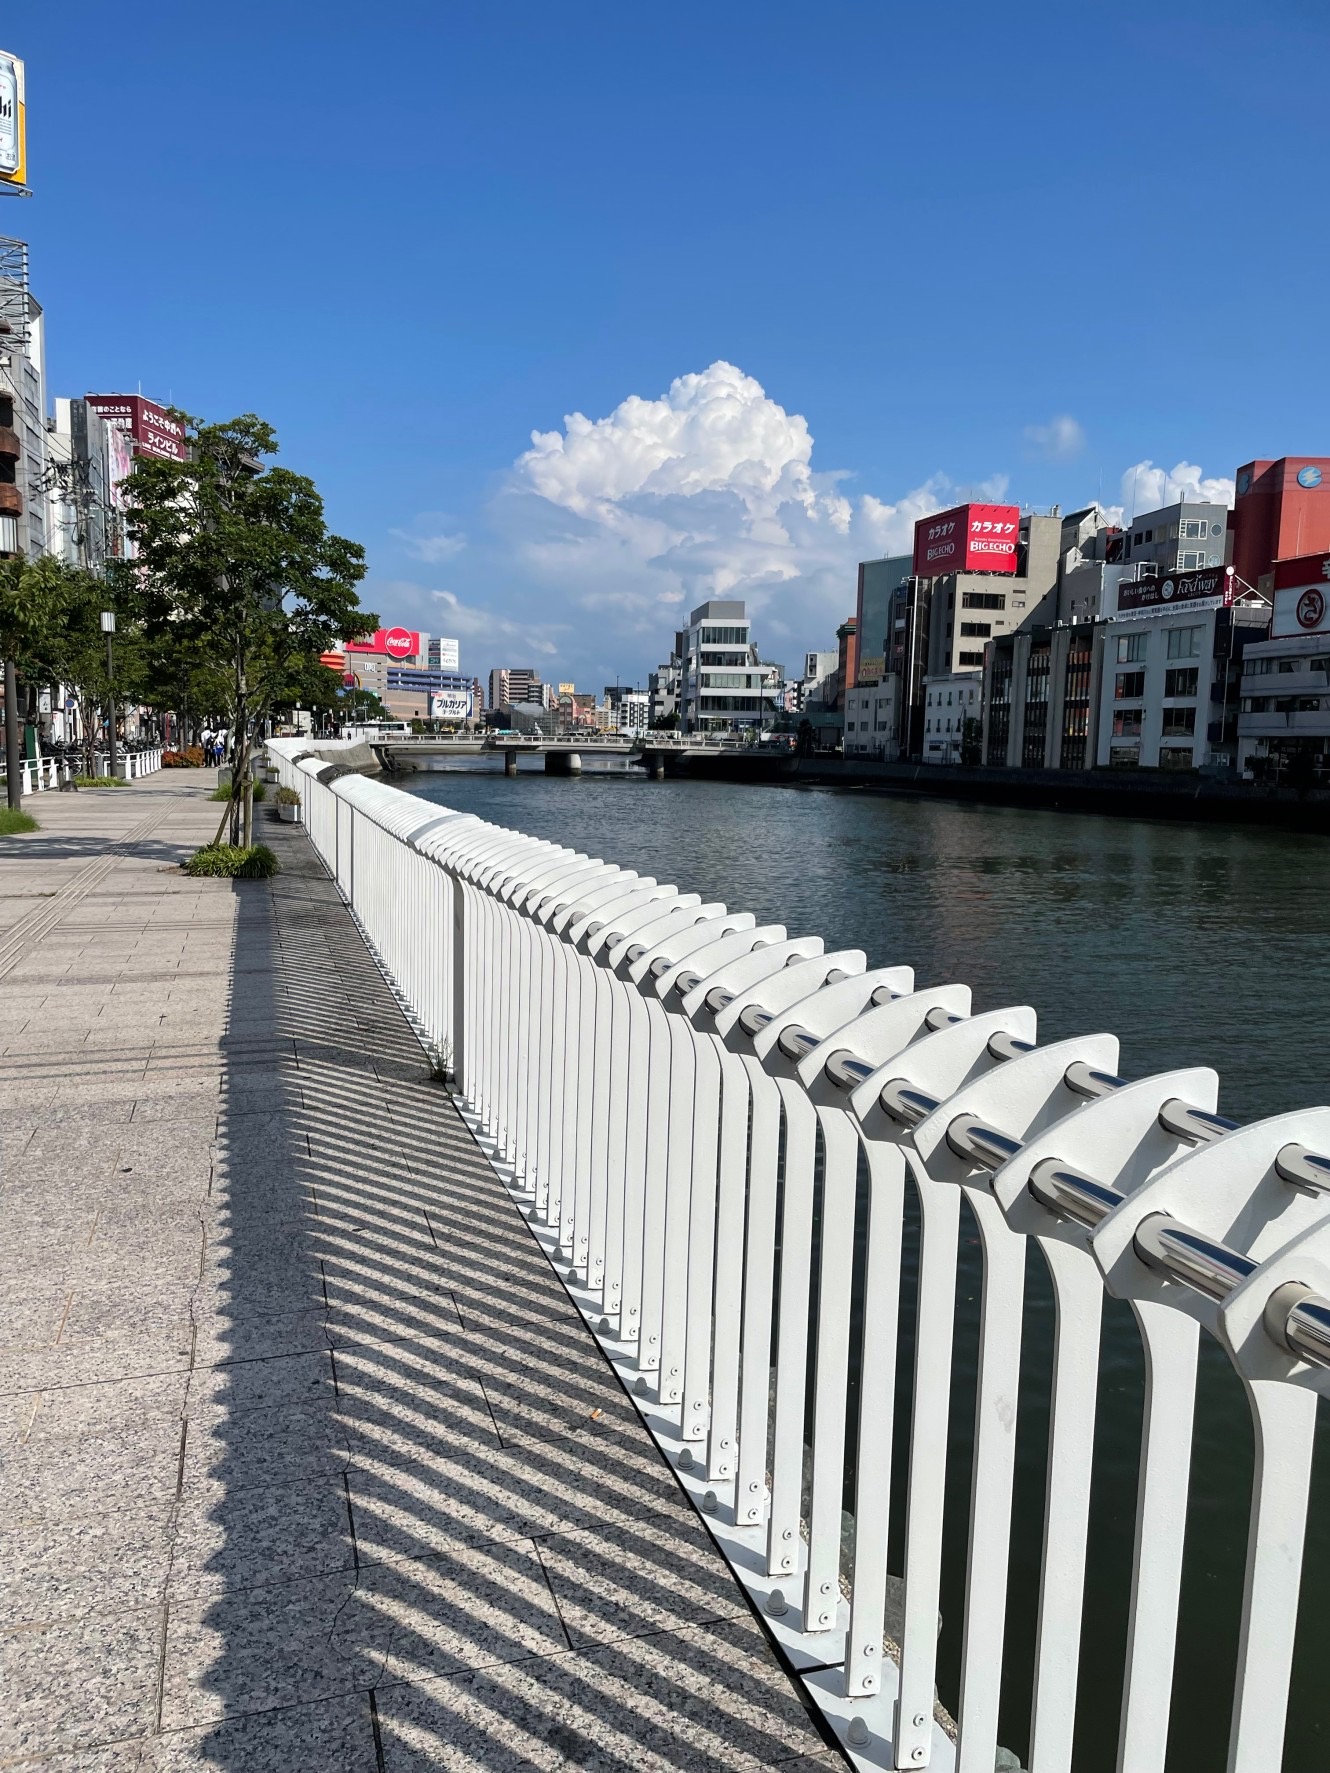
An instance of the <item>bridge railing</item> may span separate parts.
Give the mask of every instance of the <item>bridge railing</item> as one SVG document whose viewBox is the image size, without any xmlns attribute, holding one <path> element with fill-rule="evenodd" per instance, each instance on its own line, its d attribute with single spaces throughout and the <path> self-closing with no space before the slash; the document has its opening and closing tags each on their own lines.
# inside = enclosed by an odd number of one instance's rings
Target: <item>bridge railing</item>
<svg viewBox="0 0 1330 1773">
<path fill-rule="evenodd" d="M 1118 1040 L 1106 1032 L 1039 1046 L 1033 1008 L 974 1009 L 965 984 L 917 985 L 908 966 L 886 966 L 585 855 L 433 805 L 356 775 L 327 784 L 291 741 L 272 746 L 283 780 L 303 791 L 308 831 L 439 1066 L 756 1607 L 858 1767 L 994 1769 L 1011 1647 L 1004 1642 L 1012 1591 L 1038 1585 L 1028 1736 L 1031 1773 L 1065 1773 L 1077 1725 L 1104 1299 L 1129 1300 L 1144 1348 L 1143 1420 L 1116 1766 L 1128 1773 L 1163 1771 L 1168 1753 L 1201 1330 L 1216 1340 L 1240 1378 L 1253 1417 L 1256 1454 L 1234 1691 L 1208 1697 L 1231 1708 L 1230 1773 L 1271 1773 L 1282 1761 L 1318 1403 L 1330 1382 L 1330 1116 L 1320 1107 L 1238 1127 L 1216 1115 L 1217 1074 L 1193 1067 L 1127 1082 L 1116 1075 Z M 962 1620 L 951 1716 L 935 1703 L 953 1398 L 962 1202 L 981 1242 L 982 1274 Z M 1055 1301 L 1042 1540 L 1036 1568 L 1010 1565 L 1030 1248 L 1041 1253 Z"/>
</svg>

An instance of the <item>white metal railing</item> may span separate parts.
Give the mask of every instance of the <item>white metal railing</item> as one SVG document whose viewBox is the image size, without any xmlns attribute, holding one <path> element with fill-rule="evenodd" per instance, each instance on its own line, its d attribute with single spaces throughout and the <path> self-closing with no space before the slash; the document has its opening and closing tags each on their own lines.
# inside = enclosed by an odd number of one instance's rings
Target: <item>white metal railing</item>
<svg viewBox="0 0 1330 1773">
<path fill-rule="evenodd" d="M 295 762 L 301 741 L 270 743 L 283 783 L 301 789 L 309 833 L 437 1064 L 450 1070 L 465 1110 L 746 1589 L 856 1766 L 992 1772 L 997 1755 L 1028 1246 L 1043 1252 L 1056 1302 L 1042 1557 L 1018 1582 L 1039 1585 L 1029 1756 L 1031 1773 L 1065 1773 L 1075 1729 L 1104 1296 L 1130 1301 L 1145 1349 L 1145 1396 L 1118 1766 L 1122 1773 L 1164 1769 L 1173 1688 L 1200 1329 L 1214 1337 L 1242 1378 L 1257 1446 L 1236 1680 L 1231 1706 L 1229 1773 L 1273 1773 L 1282 1760 L 1318 1400 L 1330 1380 L 1330 1108 L 1307 1109 L 1240 1128 L 1216 1115 L 1217 1075 L 1195 1067 L 1127 1082 L 1115 1075 L 1119 1043 L 1106 1033 L 1038 1046 L 1032 1008 L 973 1011 L 967 986 L 916 987 L 910 968 L 882 967 L 620 868 L 349 775 L 325 785 L 328 763 Z M 984 1257 L 968 1544 L 955 1722 L 934 1711 L 961 1200 L 976 1220 Z M 910 1193 L 920 1217 L 904 1520 L 890 1518 L 903 1226 Z M 888 1533 L 904 1547 L 900 1609 L 887 1568 Z M 856 1472 L 849 1532 L 841 1515 L 847 1458 Z M 850 1404 L 852 1374 L 863 1374 L 858 1419 Z"/>
</svg>

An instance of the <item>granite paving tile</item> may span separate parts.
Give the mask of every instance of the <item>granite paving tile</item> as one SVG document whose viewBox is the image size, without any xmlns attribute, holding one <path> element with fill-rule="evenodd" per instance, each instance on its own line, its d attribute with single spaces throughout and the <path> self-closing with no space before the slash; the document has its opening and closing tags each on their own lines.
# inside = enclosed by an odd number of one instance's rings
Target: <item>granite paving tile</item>
<svg viewBox="0 0 1330 1773">
<path fill-rule="evenodd" d="M 539 1560 L 530 1541 L 487 1540 L 458 1543 L 425 1557 L 361 1567 L 356 1598 L 358 1605 L 391 1628 L 381 1681 L 416 1680 L 446 1671 L 561 1652 L 569 1646 Z"/>
<path fill-rule="evenodd" d="M 336 1474 L 234 1489 L 224 1477 L 191 1485 L 175 1513 L 172 1527 L 171 1604 L 179 1600 L 201 1600 L 247 1588 L 351 1569 L 356 1561 L 345 1484 Z"/>
<path fill-rule="evenodd" d="M 101 1434 L 80 1434 L 57 1441 L 26 1438 L 20 1411 L 30 1420 L 36 1400 L 30 1395 L 22 1400 L 0 1398 L 0 1508 L 28 1519 L 47 1514 L 61 1518 L 122 1508 L 150 1511 L 174 1503 L 179 1477 L 183 1423 L 169 1420 L 134 1424 Z M 7 1422 L 6 1405 L 15 1406 L 15 1418 Z"/>
<path fill-rule="evenodd" d="M 775 1766 L 796 1773 L 828 1763 L 823 1742 L 784 1678 L 759 1646 L 756 1626 L 743 1621 L 745 1636 L 720 1637 L 717 1627 L 657 1635 L 587 1656 L 553 1657 L 495 1666 L 442 1679 L 380 1689 L 376 1697 L 387 1773 L 425 1773 L 426 1769 L 457 1773 L 483 1766 L 487 1773 L 526 1773 L 532 1769 L 583 1769 L 593 1773 L 756 1773 Z M 725 1705 L 716 1704 L 714 1660 L 731 1658 L 723 1683 Z"/>
<path fill-rule="evenodd" d="M 748 1614 L 748 1605 L 738 1585 L 717 1562 L 706 1530 L 694 1516 L 669 1515 L 640 1523 L 607 1523 L 579 1531 L 539 1538 L 537 1546 L 571 1643 L 578 1648 L 651 1632 Z"/>
<path fill-rule="evenodd" d="M 355 1431 L 345 1416 L 319 1402 L 309 1406 L 246 1410 L 234 1415 L 224 1403 L 196 1411 L 188 1417 L 180 1472 L 185 1493 L 200 1480 L 218 1479 L 234 1490 L 257 1484 L 274 1484 L 341 1474 L 350 1464 Z"/>
<path fill-rule="evenodd" d="M 234 1715 L 350 1694 L 373 1686 L 381 1677 L 393 1626 L 391 1621 L 359 1599 L 354 1571 L 244 1589 L 197 1602 L 186 1601 L 169 1608 L 162 1686 L 162 1726 L 168 1730 Z"/>
<path fill-rule="evenodd" d="M 55 1517 L 47 1515 L 24 1516 L 21 1497 L 16 1507 L 5 1511 L 0 1532 L 0 1618 L 10 1625 L 81 1616 L 89 1613 L 157 1605 L 163 1599 L 171 1549 L 171 1527 L 164 1511 L 123 1509 L 112 1512 Z"/>
<path fill-rule="evenodd" d="M 162 1610 L 155 1606 L 96 1612 L 83 1617 L 0 1627 L 0 1690 L 7 1696 L 0 1710 L 0 1763 L 30 1752 L 144 1734 L 154 1727 Z"/>
</svg>

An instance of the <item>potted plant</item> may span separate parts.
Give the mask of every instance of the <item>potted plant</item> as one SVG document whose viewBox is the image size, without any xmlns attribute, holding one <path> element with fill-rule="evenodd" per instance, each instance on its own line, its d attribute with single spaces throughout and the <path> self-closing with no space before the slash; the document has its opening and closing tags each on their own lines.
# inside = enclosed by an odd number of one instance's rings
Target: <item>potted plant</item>
<svg viewBox="0 0 1330 1773">
<path fill-rule="evenodd" d="M 277 792 L 276 801 L 279 818 L 286 822 L 301 822 L 301 796 L 294 788 L 280 787 Z"/>
</svg>

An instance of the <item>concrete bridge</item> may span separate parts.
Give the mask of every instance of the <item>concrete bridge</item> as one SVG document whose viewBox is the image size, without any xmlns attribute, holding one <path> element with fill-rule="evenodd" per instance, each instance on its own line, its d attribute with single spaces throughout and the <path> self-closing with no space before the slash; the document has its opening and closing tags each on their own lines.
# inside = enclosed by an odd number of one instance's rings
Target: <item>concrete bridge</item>
<svg viewBox="0 0 1330 1773">
<path fill-rule="evenodd" d="M 963 983 L 919 984 L 906 964 L 883 965 L 626 870 L 350 776 L 327 784 L 278 743 L 281 778 L 303 792 L 310 836 L 501 1184 L 531 1230 L 822 1726 L 855 1768 L 985 1772 L 1019 1763 L 999 1742 L 1013 1724 L 1032 1773 L 1068 1773 L 1088 1716 L 1097 1720 L 1096 1765 L 1164 1773 L 1178 1689 L 1184 1545 L 1201 1558 L 1208 1606 L 1218 1605 L 1203 1516 L 1189 1508 L 1201 1338 L 1242 1384 L 1257 1448 L 1245 1569 L 1236 1574 L 1234 1669 L 1207 1672 L 1202 1707 L 1229 1715 L 1227 1773 L 1272 1773 L 1282 1762 L 1298 1623 L 1318 1403 L 1330 1387 L 1330 1108 L 1299 1109 L 1243 1128 L 1217 1114 L 1217 1074 L 1193 1065 L 1130 1081 L 1117 1074 L 1118 1040 L 1100 1033 L 1040 1044 L 1031 1007 L 975 1008 Z M 1125 1637 L 1112 1724 L 1104 1704 L 1105 1668 L 1082 1664 L 1088 1573 L 1108 1498 L 1092 1507 L 1098 1398 L 1134 1386 L 1142 1422 L 1137 1484 L 1134 1546 L 1122 1572 Z M 1016 1435 L 1045 1441 L 1039 1543 L 1015 1532 Z M 963 1211 L 982 1252 L 975 1351 L 957 1350 Z M 1141 1377 L 1102 1364 L 1101 1326 L 1108 1298 L 1131 1303 Z M 520 1337 L 513 1344 L 515 1390 L 564 1388 Z M 956 1591 L 955 1656 L 940 1703 L 939 1613 L 948 1581 Z M 1042 1402 L 1022 1380 L 1023 1350 L 1051 1345 L 1051 1390 Z M 1009 1609 L 1038 1594 L 1031 1648 L 1008 1640 Z M 945 1506 L 948 1466 L 968 1469 L 970 1508 L 957 1520 Z M 955 1402 L 973 1384 L 973 1428 L 957 1439 Z M 1029 1255 L 1053 1297 L 1027 1300 Z M 1308 1594 L 1325 1584 L 1325 1531 L 1316 1520 L 1319 1563 Z M 615 1543 L 609 1528 L 588 1534 L 586 1555 Z M 626 1435 L 633 1417 L 617 1402 L 608 1418 Z"/>
<path fill-rule="evenodd" d="M 546 774 L 580 775 L 584 757 L 615 757 L 642 766 L 654 780 L 669 774 L 687 774 L 696 766 L 722 760 L 742 764 L 746 759 L 769 769 L 794 756 L 789 743 L 755 745 L 731 736 L 654 733 L 634 737 L 590 732 L 547 736 L 492 733 L 470 737 L 418 737 L 373 741 L 373 752 L 390 772 L 424 766 L 437 759 L 501 755 L 507 776 L 516 776 L 521 756 L 543 756 Z"/>
</svg>

